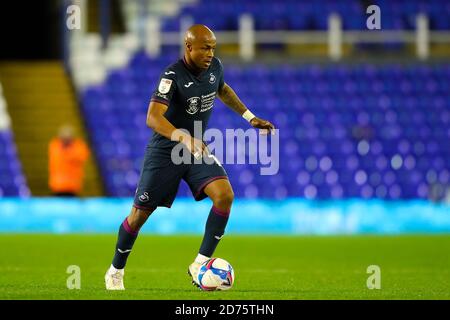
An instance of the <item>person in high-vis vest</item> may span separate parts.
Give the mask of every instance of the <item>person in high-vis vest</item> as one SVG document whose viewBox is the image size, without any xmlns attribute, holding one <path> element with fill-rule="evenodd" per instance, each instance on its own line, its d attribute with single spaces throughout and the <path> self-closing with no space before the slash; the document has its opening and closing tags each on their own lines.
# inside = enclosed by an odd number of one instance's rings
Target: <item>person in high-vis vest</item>
<svg viewBox="0 0 450 320">
<path fill-rule="evenodd" d="M 69 125 L 64 125 L 59 130 L 58 137 L 53 138 L 49 144 L 49 187 L 53 195 L 58 196 L 66 196 L 70 197 L 79 196 L 83 187 L 85 164 L 89 156 L 90 152 L 85 142 L 81 139 L 75 137 L 73 127 Z"/>
</svg>

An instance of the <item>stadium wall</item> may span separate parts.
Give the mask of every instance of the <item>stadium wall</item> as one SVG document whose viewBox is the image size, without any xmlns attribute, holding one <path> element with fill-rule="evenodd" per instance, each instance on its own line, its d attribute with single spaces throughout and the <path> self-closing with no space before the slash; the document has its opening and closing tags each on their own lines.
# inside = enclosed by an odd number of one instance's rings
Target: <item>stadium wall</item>
<svg viewBox="0 0 450 320">
<path fill-rule="evenodd" d="M 450 233 L 450 204 L 429 202 L 423 200 L 401 201 L 368 200 L 356 199 L 319 201 L 294 198 L 280 202 L 275 200 L 236 200 L 233 206 L 230 221 L 227 228 L 227 234 L 235 233 L 246 234 L 316 234 L 320 235 L 337 234 L 392 234 L 415 233 Z M 7 233 L 116 233 L 119 225 L 128 213 L 132 204 L 132 198 L 91 198 L 81 199 L 35 198 L 26 199 L 12 198 L 0 199 L 0 232 Z M 158 234 L 203 234 L 205 221 L 211 205 L 210 201 L 196 202 L 189 198 L 181 198 L 176 200 L 171 209 L 158 208 L 140 232 Z"/>
</svg>

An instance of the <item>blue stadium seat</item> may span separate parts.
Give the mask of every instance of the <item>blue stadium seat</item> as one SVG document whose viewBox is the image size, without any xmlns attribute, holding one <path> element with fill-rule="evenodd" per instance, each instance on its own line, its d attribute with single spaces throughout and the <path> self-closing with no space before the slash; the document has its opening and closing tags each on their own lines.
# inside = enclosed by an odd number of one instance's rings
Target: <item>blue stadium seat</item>
<svg viewBox="0 0 450 320">
<path fill-rule="evenodd" d="M 25 179 L 23 175 L 21 165 L 18 159 L 17 153 L 12 132 L 8 130 L 2 130 L 0 133 L 0 197 L 7 197 L 16 196 L 25 197 L 30 195 L 30 193 Z"/>
<path fill-rule="evenodd" d="M 260 165 L 225 165 L 238 197 L 265 197 L 277 199 L 293 196 L 321 199 L 351 197 L 397 199 L 427 198 L 434 183 L 449 185 L 450 161 L 448 143 L 450 136 L 450 96 L 448 90 L 450 79 L 450 67 L 446 65 L 435 66 L 425 65 L 414 66 L 395 64 L 379 66 L 369 64 L 324 66 L 316 65 L 291 66 L 283 65 L 276 68 L 259 64 L 243 67 L 239 65 L 226 65 L 225 78 L 236 89 L 243 101 L 262 117 L 272 120 L 280 130 L 280 171 L 278 176 L 260 176 Z M 142 52 L 137 52 L 126 69 L 113 71 L 103 85 L 86 89 L 81 97 L 83 109 L 99 160 L 108 194 L 118 196 L 133 196 L 146 144 L 151 134 L 145 123 L 145 118 L 148 102 L 161 70 L 169 61 L 165 59 L 151 59 Z M 227 128 L 249 128 L 245 122 L 217 100 L 210 126 L 223 131 Z M 436 178 L 432 180 L 426 178 L 429 168 L 436 170 Z M 252 10 L 253 6 L 231 1 L 237 7 Z M 186 196 L 191 192 L 182 184 L 178 194 Z M 0 144 L 0 152 L 6 148 Z M 98 118 L 99 111 L 105 116 Z M 227 11 L 222 3 L 222 10 Z"/>
</svg>

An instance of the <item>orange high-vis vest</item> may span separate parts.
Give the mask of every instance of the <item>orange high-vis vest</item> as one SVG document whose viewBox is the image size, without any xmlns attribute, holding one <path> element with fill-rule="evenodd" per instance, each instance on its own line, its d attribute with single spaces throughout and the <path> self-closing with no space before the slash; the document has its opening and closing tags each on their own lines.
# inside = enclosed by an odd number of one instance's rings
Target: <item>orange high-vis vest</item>
<svg viewBox="0 0 450 320">
<path fill-rule="evenodd" d="M 62 140 L 58 138 L 51 139 L 49 146 L 49 187 L 52 192 L 72 192 L 77 194 L 82 190 L 84 175 L 84 166 L 89 156 L 89 150 L 86 144 L 80 139 L 75 139 L 68 145 L 64 147 Z"/>
</svg>

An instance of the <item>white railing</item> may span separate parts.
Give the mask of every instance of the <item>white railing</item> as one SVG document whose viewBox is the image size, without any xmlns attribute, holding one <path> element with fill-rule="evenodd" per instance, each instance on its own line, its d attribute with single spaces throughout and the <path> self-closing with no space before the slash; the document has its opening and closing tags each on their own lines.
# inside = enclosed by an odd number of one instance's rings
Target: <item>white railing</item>
<svg viewBox="0 0 450 320">
<path fill-rule="evenodd" d="M 393 42 L 398 43 L 415 44 L 417 58 L 424 60 L 430 57 L 430 43 L 437 43 L 450 44 L 450 31 L 429 31 L 428 18 L 424 15 L 417 15 L 417 29 L 409 31 L 401 30 L 343 30 L 341 17 L 336 14 L 331 14 L 328 19 L 328 30 L 320 31 L 291 31 L 255 30 L 253 17 L 249 15 L 242 15 L 239 19 L 239 27 L 237 31 L 215 31 L 219 44 L 233 44 L 239 46 L 239 55 L 242 60 L 249 61 L 255 58 L 256 48 L 258 44 L 315 44 L 328 45 L 328 57 L 336 62 L 342 58 L 344 44 L 370 43 L 386 43 Z M 184 50 L 184 31 L 195 22 L 191 17 L 180 17 L 180 32 L 161 32 L 161 20 L 156 16 L 142 15 L 137 28 L 125 34 L 109 36 L 106 47 L 102 46 L 101 34 L 87 33 L 85 27 L 80 30 L 71 32 L 67 39 L 69 55 L 67 61 L 72 71 L 77 88 L 82 88 L 90 84 L 101 83 L 110 69 L 123 67 L 138 48 L 145 48 L 148 54 L 153 57 L 161 55 L 161 47 L 165 45 L 176 45 L 180 47 L 180 56 Z M 81 7 L 86 20 L 87 14 L 86 0 L 75 0 Z M 87 20 L 82 25 L 87 26 Z"/>
<path fill-rule="evenodd" d="M 0 84 L 0 131 L 7 130 L 9 130 L 11 125 L 11 120 L 8 113 L 6 100 L 5 100 L 1 83 Z"/>
<path fill-rule="evenodd" d="M 334 60 L 339 60 L 342 56 L 342 44 L 371 43 L 387 43 L 391 42 L 402 43 L 415 43 L 417 58 L 422 59 L 428 59 L 430 43 L 443 43 L 450 44 L 450 31 L 430 31 L 427 15 L 419 14 L 416 19 L 417 30 L 400 30 L 343 30 L 341 18 L 338 14 L 330 14 L 328 21 L 328 30 L 324 31 L 265 31 L 255 30 L 253 19 L 250 15 L 242 15 L 239 19 L 239 29 L 235 31 L 216 31 L 216 36 L 221 44 L 239 44 L 240 57 L 244 60 L 250 60 L 254 58 L 256 45 L 261 44 L 328 44 L 328 56 Z M 180 32 L 162 32 L 159 17 L 147 17 L 147 28 L 141 33 L 147 35 L 142 40 L 149 54 L 153 56 L 159 54 L 161 45 L 180 45 L 183 50 L 183 34 L 189 24 L 183 23 Z M 194 21 L 189 17 L 181 17 L 182 21 Z"/>
</svg>

